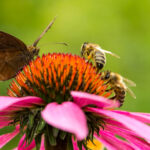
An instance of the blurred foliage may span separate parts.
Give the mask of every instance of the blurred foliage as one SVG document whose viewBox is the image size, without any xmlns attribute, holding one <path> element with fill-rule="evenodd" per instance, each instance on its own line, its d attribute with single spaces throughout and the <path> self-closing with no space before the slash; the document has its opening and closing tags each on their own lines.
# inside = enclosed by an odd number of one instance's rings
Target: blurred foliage
<svg viewBox="0 0 150 150">
<path fill-rule="evenodd" d="M 144 0 L 141 1 L 133 0 L 70 0 L 23 0 L 0 0 L 0 30 L 7 32 L 17 37 L 22 40 L 28 45 L 32 44 L 34 41 L 53 18 L 57 15 L 57 19 L 51 30 L 43 37 L 38 45 L 41 49 L 40 54 L 51 52 L 60 52 L 80 54 L 80 48 L 82 43 L 86 41 L 100 44 L 102 48 L 109 50 L 121 56 L 121 59 L 117 59 L 111 56 L 107 56 L 107 63 L 105 68 L 118 73 L 136 82 L 137 86 L 136 88 L 132 88 L 138 98 L 135 100 L 127 94 L 126 100 L 122 108 L 126 110 L 137 111 L 150 112 L 149 107 L 150 102 L 148 92 L 149 92 L 150 76 L 150 52 L 150 0 Z M 11 81 L 0 82 L 0 95 L 6 95 L 9 84 Z M 68 48 L 62 45 L 53 44 L 57 42 L 65 42 L 69 44 Z"/>
</svg>

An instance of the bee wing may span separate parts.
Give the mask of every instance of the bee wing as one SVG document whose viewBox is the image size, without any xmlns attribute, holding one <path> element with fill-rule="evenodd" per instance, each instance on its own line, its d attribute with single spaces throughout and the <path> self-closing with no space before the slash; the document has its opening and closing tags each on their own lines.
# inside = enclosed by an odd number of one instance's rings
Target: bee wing
<svg viewBox="0 0 150 150">
<path fill-rule="evenodd" d="M 134 93 L 131 89 L 127 87 L 126 91 L 135 99 L 136 99 L 136 95 Z"/>
<path fill-rule="evenodd" d="M 128 79 L 123 77 L 123 80 L 128 84 L 131 86 L 135 87 L 136 85 L 137 84 L 132 81 Z"/>
<path fill-rule="evenodd" d="M 118 55 L 111 52 L 103 49 L 99 47 L 97 47 L 97 49 L 105 53 L 107 53 L 117 58 L 120 58 L 120 56 L 118 56 Z"/>
</svg>

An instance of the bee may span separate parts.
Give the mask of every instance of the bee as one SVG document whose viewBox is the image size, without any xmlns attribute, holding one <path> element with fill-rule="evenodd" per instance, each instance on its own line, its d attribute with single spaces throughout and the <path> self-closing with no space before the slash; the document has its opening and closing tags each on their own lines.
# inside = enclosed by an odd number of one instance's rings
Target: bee
<svg viewBox="0 0 150 150">
<path fill-rule="evenodd" d="M 85 42 L 85 44 L 84 42 L 81 48 L 81 56 L 85 58 L 88 61 L 92 60 L 93 62 L 94 60 L 94 65 L 95 65 L 98 71 L 102 69 L 106 63 L 106 57 L 105 53 L 107 53 L 115 57 L 120 58 L 119 56 L 109 51 L 103 49 L 97 44 L 89 43 Z"/>
<path fill-rule="evenodd" d="M 32 45 L 27 47 L 22 41 L 15 37 L 7 33 L 0 31 L 0 81 L 3 81 L 8 80 L 14 77 L 20 70 L 34 58 L 34 56 L 37 56 L 39 52 L 39 48 L 37 47 L 36 47 L 38 43 L 45 33 L 50 29 L 54 22 L 56 18 L 54 18 L 49 24 L 39 37 L 38 37 Z"/>
<path fill-rule="evenodd" d="M 115 94 L 111 99 L 114 99 L 119 101 L 120 102 L 120 106 L 122 106 L 123 103 L 126 95 L 126 91 L 127 92 L 135 99 L 136 97 L 132 90 L 125 84 L 129 84 L 131 86 L 136 86 L 136 84 L 132 81 L 128 79 L 121 76 L 120 74 L 108 71 L 104 71 L 103 73 L 102 71 L 101 79 L 107 82 L 104 83 L 110 86 L 110 89 L 108 90 L 113 90 Z"/>
</svg>

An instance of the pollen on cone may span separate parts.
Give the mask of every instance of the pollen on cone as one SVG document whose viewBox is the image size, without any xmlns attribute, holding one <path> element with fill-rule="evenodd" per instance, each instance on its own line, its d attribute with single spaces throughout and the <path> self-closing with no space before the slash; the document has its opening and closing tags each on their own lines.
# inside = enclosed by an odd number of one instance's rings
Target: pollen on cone
<svg viewBox="0 0 150 150">
<path fill-rule="evenodd" d="M 79 56 L 68 54 L 62 54 L 58 53 L 57 55 L 56 53 L 50 54 L 49 52 L 49 54 L 38 57 L 34 60 L 30 62 L 28 66 L 23 67 L 23 72 L 21 72 L 16 76 L 15 80 L 11 83 L 10 88 L 8 91 L 8 95 L 13 96 L 26 96 L 30 95 L 42 97 L 42 99 L 45 95 L 49 97 L 55 101 L 60 94 L 63 97 L 65 102 L 70 97 L 70 91 L 74 90 L 78 91 L 82 91 L 98 95 L 105 95 L 105 97 L 107 97 L 111 95 L 111 91 L 104 91 L 107 89 L 107 85 L 103 85 L 104 81 L 100 78 L 101 74 L 97 73 L 96 69 L 92 64 L 87 62 L 82 58 Z"/>
</svg>

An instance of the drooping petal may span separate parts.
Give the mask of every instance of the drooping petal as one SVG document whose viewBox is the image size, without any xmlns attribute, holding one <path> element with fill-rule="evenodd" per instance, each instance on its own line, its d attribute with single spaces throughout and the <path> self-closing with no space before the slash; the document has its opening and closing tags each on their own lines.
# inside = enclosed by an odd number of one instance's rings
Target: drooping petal
<svg viewBox="0 0 150 150">
<path fill-rule="evenodd" d="M 119 105 L 118 101 L 113 101 L 101 96 L 96 95 L 83 92 L 72 91 L 71 94 L 73 98 L 75 103 L 79 105 L 81 107 L 83 107 L 87 105 L 95 105 L 101 108 L 114 108 L 119 107 Z"/>
<path fill-rule="evenodd" d="M 88 129 L 86 119 L 86 117 L 84 113 L 80 108 L 79 106 L 72 102 L 65 102 L 61 104 L 58 104 L 54 102 L 49 104 L 48 104 L 45 109 L 41 113 L 44 120 L 48 123 L 55 127 L 75 134 L 78 140 L 82 140 L 86 137 L 88 133 Z"/>
<path fill-rule="evenodd" d="M 147 125 L 135 119 L 122 114 L 117 113 L 112 111 L 99 109 L 93 108 L 89 108 L 86 110 L 97 113 L 101 115 L 105 115 L 112 118 L 117 120 L 117 121 L 121 123 L 129 129 L 133 131 L 139 136 L 149 141 L 150 139 L 150 127 Z"/>
<path fill-rule="evenodd" d="M 149 150 L 150 148 L 150 144 L 144 140 L 140 138 L 138 138 L 138 136 L 133 132 L 129 130 L 118 127 L 111 125 L 106 125 L 105 130 L 110 132 L 121 137 L 122 137 L 128 141 L 128 143 L 129 143 L 134 146 L 136 150 L 142 150 L 140 149 Z"/>
<path fill-rule="evenodd" d="M 124 138 L 134 147 L 135 147 L 136 150 L 149 150 L 150 148 L 150 144 L 146 141 L 144 140 L 136 134 L 137 133 L 129 129 L 121 123 L 116 121 L 117 120 L 113 120 L 109 118 L 107 118 L 106 120 L 105 118 L 106 127 L 105 125 L 105 130 L 108 131 L 112 132 L 113 134 L 118 135 Z"/>
<path fill-rule="evenodd" d="M 106 131 L 100 131 L 100 136 L 95 135 L 95 137 L 103 143 L 108 149 L 109 150 L 109 149 L 112 150 L 134 150 L 134 148 L 128 143 L 127 142 L 120 139 L 116 138 L 116 136 Z"/>
<path fill-rule="evenodd" d="M 72 138 L 73 150 L 79 150 L 77 142 L 78 141 L 73 139 L 75 138 Z M 85 150 L 84 146 L 82 146 L 82 150 Z"/>
<path fill-rule="evenodd" d="M 40 150 L 45 150 L 44 139 L 44 137 L 42 137 L 41 143 Z"/>
<path fill-rule="evenodd" d="M 97 139 L 103 143 L 108 150 L 117 150 L 117 148 L 116 148 L 112 145 L 106 140 L 102 138 L 98 137 Z M 95 136 L 96 138 L 96 135 Z"/>
<path fill-rule="evenodd" d="M 73 145 L 73 150 L 79 150 L 76 140 L 75 142 L 74 140 Z"/>
<path fill-rule="evenodd" d="M 2 110 L 11 105 L 19 100 L 19 99 L 15 97 L 1 96 L 0 97 L 0 110 Z"/>
<path fill-rule="evenodd" d="M 13 132 L 5 134 L 0 136 L 0 148 L 1 148 L 5 145 L 16 136 L 19 132 L 19 127 L 17 126 L 15 130 Z"/>
<path fill-rule="evenodd" d="M 36 145 L 34 139 L 28 147 L 27 144 L 25 140 L 25 136 L 24 134 L 19 142 L 18 146 L 18 150 L 32 150 Z"/>
<path fill-rule="evenodd" d="M 4 96 L 0 97 L 0 111 L 4 111 L 3 110 L 7 111 L 7 108 L 9 112 L 10 111 L 18 107 L 19 108 L 21 109 L 21 107 L 30 107 L 34 105 L 35 104 L 43 104 L 44 102 L 41 98 L 37 97 L 33 97 L 31 96 L 19 98 L 11 97 Z M 10 108 L 13 107 L 15 108 Z"/>
<path fill-rule="evenodd" d="M 118 114 L 123 114 L 127 116 L 129 116 L 133 118 L 141 121 L 142 122 L 146 123 L 150 123 L 150 116 L 147 115 L 147 114 L 135 112 L 119 111 L 117 110 L 113 112 L 115 112 L 120 113 Z"/>
<path fill-rule="evenodd" d="M 123 124 L 115 120 L 113 120 L 109 118 L 105 118 L 105 122 L 108 124 L 122 128 L 126 128 Z"/>
<path fill-rule="evenodd" d="M 0 121 L 0 129 L 4 127 L 9 125 L 10 121 Z"/>
</svg>

